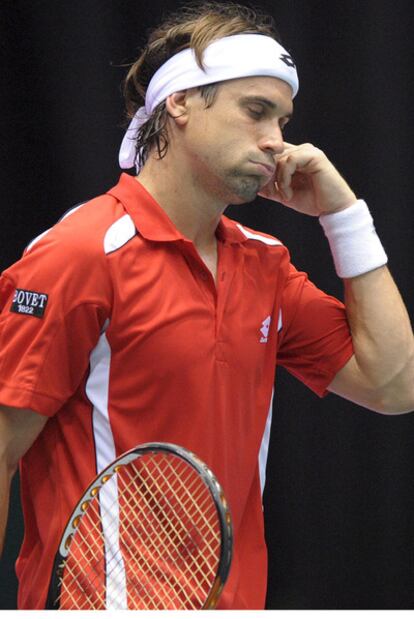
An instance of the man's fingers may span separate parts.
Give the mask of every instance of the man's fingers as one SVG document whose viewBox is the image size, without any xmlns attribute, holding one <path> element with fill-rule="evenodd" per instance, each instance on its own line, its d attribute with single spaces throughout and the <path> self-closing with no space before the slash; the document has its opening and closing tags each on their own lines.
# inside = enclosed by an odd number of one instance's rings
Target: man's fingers
<svg viewBox="0 0 414 619">
<path fill-rule="evenodd" d="M 291 199 L 293 195 L 291 184 L 292 177 L 296 171 L 297 167 L 297 162 L 292 158 L 288 157 L 278 162 L 276 173 L 276 179 L 278 186 L 279 190 L 284 194 L 287 199 Z"/>
<path fill-rule="evenodd" d="M 302 148 L 303 145 L 297 145 L 285 142 L 284 143 L 284 150 L 282 154 L 281 152 L 281 156 L 291 152 L 296 151 Z"/>
<path fill-rule="evenodd" d="M 271 199 L 279 202 L 282 203 L 287 199 L 283 196 L 283 194 L 278 188 L 276 183 L 272 183 L 272 187 L 271 188 L 268 184 L 260 193 L 259 191 L 258 195 L 267 199 Z"/>
<path fill-rule="evenodd" d="M 308 174 L 314 174 L 320 172 L 324 164 L 323 152 L 309 144 L 302 144 L 298 146 L 285 142 L 285 150 L 276 159 L 276 168 L 275 179 L 278 189 L 285 201 L 291 201 L 294 197 L 294 190 L 292 186 L 293 177 L 298 173 Z"/>
<path fill-rule="evenodd" d="M 284 142 L 284 148 L 283 152 L 279 154 L 274 157 L 275 161 L 277 162 L 284 157 L 289 154 L 297 151 L 302 147 L 299 145 L 295 145 L 288 143 Z"/>
</svg>

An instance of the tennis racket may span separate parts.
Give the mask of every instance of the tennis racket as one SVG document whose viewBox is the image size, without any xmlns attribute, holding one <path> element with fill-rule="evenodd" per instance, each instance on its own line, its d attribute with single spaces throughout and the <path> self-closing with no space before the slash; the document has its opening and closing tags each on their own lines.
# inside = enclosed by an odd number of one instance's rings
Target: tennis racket
<svg viewBox="0 0 414 619">
<path fill-rule="evenodd" d="M 88 488 L 76 506 L 64 531 L 56 558 L 48 596 L 47 608 L 75 610 L 110 609 L 211 609 L 216 606 L 230 569 L 232 553 L 232 528 L 230 514 L 224 494 L 216 478 L 207 466 L 192 453 L 181 447 L 167 443 L 147 443 L 128 451 L 103 470 Z"/>
</svg>

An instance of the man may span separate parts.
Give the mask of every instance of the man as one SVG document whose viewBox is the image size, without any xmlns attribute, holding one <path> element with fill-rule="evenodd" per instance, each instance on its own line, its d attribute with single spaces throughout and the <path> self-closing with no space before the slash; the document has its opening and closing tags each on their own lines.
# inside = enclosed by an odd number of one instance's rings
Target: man
<svg viewBox="0 0 414 619">
<path fill-rule="evenodd" d="M 309 144 L 294 145 L 283 142 L 283 128 L 291 116 L 298 85 L 295 63 L 278 42 L 269 21 L 240 6 L 210 4 L 174 15 L 153 32 L 142 55 L 131 68 L 126 81 L 126 103 L 133 118 L 119 156 L 123 167 L 138 167 L 137 178 L 123 174 L 118 185 L 104 195 L 74 209 L 55 226 L 30 244 L 21 260 L 4 272 L 1 281 L 0 361 L 1 445 L 1 524 L 4 531 L 10 479 L 21 460 L 22 495 L 26 532 L 17 566 L 20 608 L 44 608 L 53 561 L 62 530 L 77 500 L 96 473 L 119 454 L 139 443 L 156 440 L 178 443 L 198 454 L 214 470 L 228 497 L 234 523 L 235 549 L 232 570 L 221 599 L 222 608 L 263 608 L 266 586 L 266 551 L 264 543 L 261 494 L 267 446 L 264 434 L 271 402 L 275 364 L 283 365 L 321 396 L 331 391 L 380 413 L 403 413 L 414 409 L 414 341 L 407 313 L 386 265 L 387 259 L 365 203 L 358 199 L 322 151 Z M 275 238 L 248 229 L 222 216 L 227 205 L 249 202 L 258 194 L 319 218 L 331 247 L 338 275 L 344 279 L 345 306 L 317 289 L 291 265 L 287 249 Z"/>
</svg>

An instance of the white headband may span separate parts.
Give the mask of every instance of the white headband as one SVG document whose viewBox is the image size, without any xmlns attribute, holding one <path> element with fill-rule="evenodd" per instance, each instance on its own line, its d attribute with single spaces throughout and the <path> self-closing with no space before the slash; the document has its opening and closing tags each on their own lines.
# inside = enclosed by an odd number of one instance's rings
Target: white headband
<svg viewBox="0 0 414 619">
<path fill-rule="evenodd" d="M 170 95 L 176 92 L 195 87 L 238 78 L 258 76 L 266 76 L 278 78 L 290 84 L 294 98 L 298 91 L 298 78 L 294 61 L 288 52 L 276 41 L 268 36 L 257 34 L 238 34 L 213 41 L 206 49 L 203 55 L 204 70 L 198 66 L 193 48 L 188 48 L 174 55 L 159 68 L 151 79 L 146 93 L 145 106 L 138 109 L 127 130 L 122 143 L 119 155 L 120 167 L 126 169 L 137 165 L 136 141 L 138 130 L 148 119 L 156 107 Z"/>
</svg>

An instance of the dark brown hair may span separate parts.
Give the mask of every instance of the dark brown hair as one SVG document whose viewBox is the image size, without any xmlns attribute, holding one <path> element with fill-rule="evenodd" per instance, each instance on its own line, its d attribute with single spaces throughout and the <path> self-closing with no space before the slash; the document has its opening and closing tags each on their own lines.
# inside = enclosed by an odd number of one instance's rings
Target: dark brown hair
<svg viewBox="0 0 414 619">
<path fill-rule="evenodd" d="M 227 36 L 245 33 L 258 33 L 268 35 L 280 42 L 280 38 L 274 24 L 273 18 L 263 13 L 259 9 L 230 2 L 198 2 L 187 3 L 180 9 L 172 13 L 157 27 L 150 32 L 147 44 L 138 59 L 130 68 L 125 80 L 123 89 L 126 105 L 127 117 L 131 119 L 139 107 L 144 106 L 147 87 L 153 75 L 171 56 L 186 48 L 193 47 L 199 67 L 203 68 L 203 52 L 212 41 Z M 139 156 L 140 165 L 144 164 L 151 149 L 156 147 L 159 159 L 165 156 L 168 148 L 167 123 L 167 113 L 164 101 L 156 107 L 151 116 L 141 127 L 138 133 L 136 145 Z M 216 83 L 199 87 L 200 93 L 205 100 L 206 108 L 213 104 L 217 89 Z"/>
</svg>

